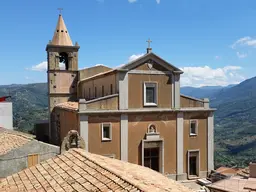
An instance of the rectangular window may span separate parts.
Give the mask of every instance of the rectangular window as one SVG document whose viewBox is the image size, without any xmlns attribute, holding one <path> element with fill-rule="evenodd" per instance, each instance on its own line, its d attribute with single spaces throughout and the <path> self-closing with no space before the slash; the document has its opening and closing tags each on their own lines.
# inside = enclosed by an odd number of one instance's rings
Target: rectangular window
<svg viewBox="0 0 256 192">
<path fill-rule="evenodd" d="M 102 98 L 104 95 L 104 86 L 102 86 Z"/>
<path fill-rule="evenodd" d="M 112 96 L 113 92 L 113 87 L 111 83 L 110 88 L 110 93 Z"/>
<path fill-rule="evenodd" d="M 97 98 L 97 87 L 95 87 L 94 97 Z"/>
<path fill-rule="evenodd" d="M 193 136 L 197 135 L 197 128 L 198 130 L 197 126 L 198 126 L 197 120 L 190 120 L 190 135 Z"/>
<path fill-rule="evenodd" d="M 107 141 L 112 140 L 112 128 L 110 123 L 103 123 L 102 126 L 102 141 Z"/>
<path fill-rule="evenodd" d="M 144 83 L 144 106 L 156 106 L 157 104 L 157 83 Z"/>
</svg>

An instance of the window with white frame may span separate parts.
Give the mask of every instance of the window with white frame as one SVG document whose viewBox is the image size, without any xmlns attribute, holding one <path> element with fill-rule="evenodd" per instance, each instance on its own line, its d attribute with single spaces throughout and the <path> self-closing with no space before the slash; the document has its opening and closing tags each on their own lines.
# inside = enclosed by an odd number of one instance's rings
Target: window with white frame
<svg viewBox="0 0 256 192">
<path fill-rule="evenodd" d="M 156 106 L 157 104 L 157 83 L 147 82 L 145 82 L 144 85 L 144 106 Z"/>
<path fill-rule="evenodd" d="M 198 124 L 197 120 L 190 120 L 190 135 L 193 135 L 191 136 L 196 135 L 197 135 Z"/>
<path fill-rule="evenodd" d="M 112 128 L 110 123 L 102 123 L 102 141 L 108 141 L 112 139 Z"/>
</svg>

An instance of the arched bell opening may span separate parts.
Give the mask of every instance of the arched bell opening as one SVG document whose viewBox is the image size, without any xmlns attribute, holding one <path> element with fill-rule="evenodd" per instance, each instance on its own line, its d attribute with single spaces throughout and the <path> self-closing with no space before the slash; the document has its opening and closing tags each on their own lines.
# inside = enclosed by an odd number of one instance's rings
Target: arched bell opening
<svg viewBox="0 0 256 192">
<path fill-rule="evenodd" d="M 59 66 L 60 70 L 68 70 L 69 69 L 68 54 L 64 52 L 61 52 L 59 55 Z"/>
</svg>

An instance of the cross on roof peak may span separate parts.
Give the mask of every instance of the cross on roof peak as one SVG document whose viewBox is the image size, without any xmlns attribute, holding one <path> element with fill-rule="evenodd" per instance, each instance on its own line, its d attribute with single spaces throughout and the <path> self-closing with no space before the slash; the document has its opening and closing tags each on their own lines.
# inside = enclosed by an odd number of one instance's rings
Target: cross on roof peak
<svg viewBox="0 0 256 192">
<path fill-rule="evenodd" d="M 153 50 L 152 49 L 150 46 L 150 42 L 151 44 L 152 40 L 150 40 L 150 38 L 145 42 L 149 42 L 148 43 L 147 53 L 149 53 Z"/>
<path fill-rule="evenodd" d="M 59 10 L 59 14 L 61 15 L 63 8 L 59 8 L 56 10 Z"/>
</svg>

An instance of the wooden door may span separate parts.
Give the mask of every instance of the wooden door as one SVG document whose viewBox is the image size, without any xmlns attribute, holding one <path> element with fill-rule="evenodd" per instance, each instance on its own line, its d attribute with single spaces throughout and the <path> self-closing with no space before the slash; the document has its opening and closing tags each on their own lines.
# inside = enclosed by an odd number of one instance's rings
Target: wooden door
<svg viewBox="0 0 256 192">
<path fill-rule="evenodd" d="M 28 167 L 30 167 L 36 165 L 38 162 L 38 154 L 31 154 L 33 155 L 28 155 Z"/>
</svg>

